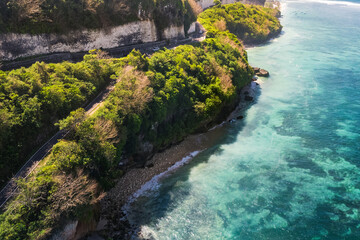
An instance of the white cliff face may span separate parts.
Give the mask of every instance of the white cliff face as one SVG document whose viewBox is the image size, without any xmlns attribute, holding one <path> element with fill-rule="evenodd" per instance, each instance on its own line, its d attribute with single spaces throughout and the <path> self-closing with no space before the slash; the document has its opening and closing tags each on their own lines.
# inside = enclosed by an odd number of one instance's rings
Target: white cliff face
<svg viewBox="0 0 360 240">
<path fill-rule="evenodd" d="M 188 31 L 189 34 L 196 32 L 196 28 L 197 22 L 193 22 L 190 26 L 190 27 Z"/>
<path fill-rule="evenodd" d="M 203 9 L 209 8 L 210 7 L 214 5 L 214 1 L 212 0 L 199 0 L 198 2 Z"/>
<path fill-rule="evenodd" d="M 237 2 L 241 2 L 241 0 L 222 0 L 222 4 L 229 4 Z"/>
<path fill-rule="evenodd" d="M 161 33 L 161 39 L 159 39 L 154 21 L 146 20 L 129 23 L 119 26 L 98 30 L 92 30 L 74 31 L 67 34 L 39 34 L 35 35 L 14 33 L 0 34 L 0 61 L 4 61 L 13 60 L 17 58 L 53 53 L 64 52 L 78 52 L 87 51 L 94 49 L 104 48 L 104 49 L 139 43 L 154 42 L 159 40 L 185 37 L 184 26 L 171 26 L 165 29 Z M 205 9 L 214 5 L 212 0 L 198 0 L 197 2 Z M 238 0 L 222 0 L 223 5 L 240 1 Z M 195 32 L 196 26 L 194 23 L 190 26 L 189 33 Z"/>
<path fill-rule="evenodd" d="M 165 39 L 180 38 L 184 38 L 185 36 L 184 30 L 184 26 L 171 26 L 165 29 L 164 28 L 163 34 L 163 38 Z"/>
<path fill-rule="evenodd" d="M 107 29 L 95 30 L 74 31 L 65 35 L 53 34 L 40 34 L 36 35 L 9 33 L 0 35 L 0 60 L 12 60 L 20 57 L 24 57 L 59 52 L 76 52 L 87 51 L 92 49 L 107 48 L 112 48 L 132 44 L 158 41 L 157 31 L 154 21 L 138 21 Z M 163 37 L 166 39 L 181 37 L 185 36 L 184 31 L 184 27 L 171 26 L 163 31 Z"/>
<path fill-rule="evenodd" d="M 214 0 L 199 0 L 197 1 L 203 9 L 210 8 L 208 7 L 214 6 Z M 230 4 L 232 3 L 239 2 L 242 0 L 219 0 L 223 3 L 221 4 Z"/>
</svg>

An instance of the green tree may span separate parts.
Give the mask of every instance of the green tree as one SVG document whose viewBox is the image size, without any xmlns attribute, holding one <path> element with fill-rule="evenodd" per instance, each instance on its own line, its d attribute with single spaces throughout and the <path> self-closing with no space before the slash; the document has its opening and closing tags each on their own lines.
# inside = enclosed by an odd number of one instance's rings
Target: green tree
<svg viewBox="0 0 360 240">
<path fill-rule="evenodd" d="M 215 6 L 216 7 L 220 7 L 222 4 L 223 3 L 219 0 L 214 0 L 213 2 Z"/>
<path fill-rule="evenodd" d="M 83 108 L 79 108 L 78 110 L 72 111 L 68 117 L 62 120 L 55 124 L 57 126 L 61 129 L 60 130 L 72 131 L 77 129 L 81 123 L 82 122 L 85 120 L 86 114 L 85 110 Z"/>
</svg>

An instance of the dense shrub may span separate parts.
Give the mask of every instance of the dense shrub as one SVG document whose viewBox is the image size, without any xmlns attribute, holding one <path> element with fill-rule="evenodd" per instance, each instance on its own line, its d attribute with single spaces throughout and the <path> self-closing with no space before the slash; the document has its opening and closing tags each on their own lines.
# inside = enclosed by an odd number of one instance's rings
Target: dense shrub
<svg viewBox="0 0 360 240">
<path fill-rule="evenodd" d="M 199 20 L 209 32 L 211 34 L 215 32 L 228 30 L 244 41 L 244 43 L 262 43 L 279 34 L 282 28 L 281 24 L 277 18 L 280 14 L 279 9 L 266 8 L 256 5 L 249 5 L 238 3 L 222 5 L 219 4 L 215 7 L 208 9 L 199 15 Z"/>
<path fill-rule="evenodd" d="M 141 153 L 149 153 L 142 149 L 142 143 L 147 142 L 157 150 L 181 139 L 188 134 L 215 120 L 226 106 L 234 104 L 238 90 L 250 81 L 252 72 L 241 46 L 229 38 L 223 37 L 209 38 L 197 46 L 185 45 L 172 50 L 165 49 L 156 53 L 149 59 L 137 52 L 133 52 L 127 57 L 121 60 L 111 59 L 101 60 L 92 55 L 86 56 L 83 62 L 75 64 L 66 63 L 54 65 L 40 64 L 43 70 L 42 77 L 36 70 L 39 64 L 21 70 L 22 82 L 17 78 L 19 74 L 3 73 L 3 80 L 8 83 L 11 75 L 19 82 L 8 86 L 17 89 L 16 93 L 26 98 L 37 95 L 39 109 L 46 105 L 47 113 L 59 114 L 63 101 L 72 99 L 81 92 L 73 92 L 71 97 L 62 97 L 64 84 L 76 85 L 84 82 L 76 78 L 85 74 L 84 69 L 90 70 L 86 84 L 94 88 L 95 83 L 100 84 L 116 69 L 117 81 L 114 89 L 98 111 L 94 115 L 86 117 L 81 109 L 71 113 L 67 118 L 59 122 L 59 126 L 71 131 L 67 139 L 56 144 L 51 153 L 43 162 L 40 167 L 27 181 L 21 180 L 19 184 L 19 194 L 8 206 L 6 212 L 1 216 L 0 235 L 3 239 L 45 238 L 66 218 L 82 218 L 88 213 L 81 210 L 97 199 L 100 193 L 97 183 L 104 189 L 111 187 L 114 179 L 122 173 L 115 169 L 121 156 L 131 156 Z M 12 102 L 8 102 L 5 109 L 9 112 L 9 116 L 17 116 L 21 111 L 9 111 L 15 107 Z M 39 94 L 49 90 L 45 86 L 51 89 L 55 87 L 60 89 L 52 93 L 55 97 L 50 94 Z M 75 180 L 81 185 L 65 184 L 67 177 Z M 72 192 L 72 196 L 60 198 L 59 192 Z M 12 122 L 21 118 L 9 118 Z M 46 118 L 40 111 L 39 117 Z M 65 114 L 68 109 L 64 109 L 61 114 Z M 24 76 L 32 76 L 36 73 L 37 78 Z M 61 208 L 60 213 L 53 210 Z M 31 92 L 34 88 L 38 91 Z"/>
<path fill-rule="evenodd" d="M 85 56 L 84 61 L 75 64 L 66 62 L 59 64 L 53 64 L 37 63 L 30 67 L 18 69 L 7 72 L 0 71 L 0 180 L 4 181 L 21 166 L 26 158 L 33 149 L 50 136 L 55 129 L 52 125 L 60 119 L 65 117 L 73 110 L 79 108 L 110 82 L 111 75 L 115 73 L 116 65 L 112 65 L 109 60 L 103 59 L 99 59 L 97 54 L 95 53 Z"/>
<path fill-rule="evenodd" d="M 84 87 L 84 94 L 89 94 L 111 76 L 118 81 L 114 89 L 94 115 L 88 116 L 79 108 L 57 124 L 70 131 L 67 138 L 55 145 L 50 153 L 26 180 L 18 179 L 18 193 L 6 207 L 5 211 L 0 217 L 0 239 L 45 239 L 71 219 L 89 219 L 93 213 L 91 206 L 99 201 L 102 191 L 112 187 L 115 179 L 123 173 L 117 168 L 120 158 L 125 157 L 139 163 L 143 163 L 150 153 L 180 140 L 187 135 L 212 124 L 236 106 L 238 93 L 242 86 L 250 82 L 253 72 L 247 61 L 247 55 L 237 37 L 228 31 L 219 31 L 224 28 L 224 22 L 209 21 L 204 24 L 209 30 L 206 40 L 197 44 L 180 46 L 172 50 L 164 49 L 157 52 L 149 58 L 136 51 L 121 59 L 99 59 L 99 54 L 86 55 L 83 62 L 75 64 L 40 64 L 42 71 L 37 71 L 39 64 L 15 73 L 1 72 L 2 86 L 2 96 L 5 115 L 0 115 L 8 125 L 1 125 L 1 131 L 11 135 L 11 127 L 13 123 L 21 123 L 25 115 L 28 123 L 38 123 L 43 114 L 35 115 L 43 106 L 59 115 L 66 115 L 69 108 L 63 109 L 62 99 L 80 104 L 82 95 L 74 89 L 72 94 L 80 96 L 66 96 L 61 89 L 70 84 L 67 88 L 71 89 L 73 83 Z M 11 103 L 12 95 L 10 89 L 14 89 L 20 100 Z M 53 86 L 59 89 L 60 97 L 45 88 Z M 21 107 L 22 99 L 26 99 L 26 111 Z M 88 76 L 90 80 L 83 80 L 83 76 Z M 45 89 L 48 94 L 41 94 Z M 250 13 L 256 15 L 257 11 Z"/>
</svg>

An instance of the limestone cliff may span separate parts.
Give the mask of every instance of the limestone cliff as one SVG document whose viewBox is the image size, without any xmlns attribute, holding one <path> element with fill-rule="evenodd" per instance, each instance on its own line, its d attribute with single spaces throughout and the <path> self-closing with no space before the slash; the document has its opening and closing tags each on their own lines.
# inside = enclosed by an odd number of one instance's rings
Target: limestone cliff
<svg viewBox="0 0 360 240">
<path fill-rule="evenodd" d="M 2 34 L 0 36 L 0 56 L 2 60 L 12 60 L 17 58 L 58 52 L 79 52 L 99 48 L 112 48 L 125 45 L 157 41 L 162 39 L 181 38 L 185 37 L 184 26 L 171 26 L 161 30 L 161 35 L 159 36 L 157 27 L 153 21 L 147 20 L 145 21 L 138 21 L 129 23 L 119 26 L 113 27 L 109 29 L 91 30 L 81 30 L 69 32 L 68 34 L 58 34 L 50 33 L 33 35 L 29 34 L 10 33 Z"/>
<path fill-rule="evenodd" d="M 177 38 L 184 38 L 187 32 L 191 33 L 195 31 L 195 27 L 194 22 L 196 13 L 214 5 L 213 0 L 190 0 L 186 1 L 174 0 L 162 0 L 155 3 L 151 0 L 147 0 L 149 6 L 145 7 L 141 3 L 137 5 L 129 0 L 122 0 L 123 6 L 129 6 L 128 10 L 123 10 L 119 6 L 115 5 L 113 12 L 122 15 L 127 12 L 131 12 L 134 16 L 127 22 L 120 24 L 115 21 L 108 25 L 102 25 L 92 28 L 86 25 L 75 26 L 72 30 L 56 32 L 52 32 L 51 23 L 46 22 L 34 27 L 39 32 L 35 33 L 29 33 L 20 26 L 27 26 L 30 20 L 36 18 L 30 14 L 23 14 L 19 26 L 7 30 L 0 26 L 0 61 L 10 61 L 19 58 L 52 53 L 65 52 L 82 52 L 97 48 L 107 49 L 127 45 L 142 43 L 153 42 L 161 40 Z M 262 0 L 244 0 L 242 2 L 249 2 L 258 4 L 262 4 Z M 223 4 L 238 2 L 238 0 L 222 0 Z M 37 10 L 39 15 L 44 14 L 44 12 L 39 5 Z M 96 10 L 94 14 L 102 15 L 101 8 L 97 7 L 101 10 Z M 196 5 L 200 10 L 194 10 L 192 3 Z M 48 20 L 55 21 L 57 20 L 47 16 Z M 9 20 L 9 26 L 13 26 L 14 23 Z M 1 22 L 1 12 L 5 7 L 0 12 L 0 24 Z M 40 32 L 42 28 L 45 32 Z M 46 2 L 46 0 L 42 0 L 41 2 Z M 71 25 L 67 28 L 71 29 Z"/>
<path fill-rule="evenodd" d="M 222 4 L 229 4 L 237 2 L 240 2 L 246 4 L 251 4 L 264 5 L 264 4 L 266 0 L 220 0 Z M 214 5 L 214 0 L 196 0 L 196 2 L 200 5 L 202 9 L 205 9 L 210 7 Z"/>
<path fill-rule="evenodd" d="M 59 52 L 79 52 L 97 48 L 112 48 L 121 46 L 175 38 L 185 38 L 185 32 L 196 19 L 196 17 L 187 1 L 177 0 L 106 0 L 102 1 L 88 0 L 83 4 L 79 1 L 46 0 L 28 1 L 4 0 L 0 4 L 0 61 L 7 61 L 22 57 Z"/>
</svg>

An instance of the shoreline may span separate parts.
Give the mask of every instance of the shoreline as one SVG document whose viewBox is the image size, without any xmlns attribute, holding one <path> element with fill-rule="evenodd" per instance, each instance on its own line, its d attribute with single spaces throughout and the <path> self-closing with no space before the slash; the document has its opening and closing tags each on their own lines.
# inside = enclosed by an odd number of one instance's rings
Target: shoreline
<svg viewBox="0 0 360 240">
<path fill-rule="evenodd" d="M 241 111 L 245 111 L 248 106 L 252 105 L 254 101 L 244 101 L 245 96 L 250 96 L 256 99 L 260 89 L 259 83 L 251 81 L 247 86 L 242 88 L 240 95 L 241 99 L 238 105 L 232 113 L 228 116 L 224 122 L 215 126 L 203 133 L 188 136 L 181 142 L 161 152 L 156 153 L 147 163 L 153 167 L 141 168 L 135 168 L 128 171 L 105 196 L 101 201 L 101 209 L 100 220 L 97 227 L 96 232 L 104 231 L 108 234 L 110 232 L 114 234 L 123 236 L 132 227 L 127 220 L 126 211 L 137 198 L 144 195 L 150 190 L 156 190 L 162 180 L 168 177 L 183 166 L 187 164 L 199 153 L 215 145 L 221 138 L 225 136 L 225 129 L 231 121 L 235 121 Z"/>
<path fill-rule="evenodd" d="M 110 235 L 116 239 L 129 239 L 137 233 L 138 226 L 130 223 L 126 212 L 131 208 L 131 204 L 139 197 L 155 191 L 161 183 L 161 180 L 165 179 L 185 165 L 192 161 L 195 156 L 213 146 L 224 136 L 226 127 L 233 121 L 242 121 L 243 115 L 238 119 L 240 113 L 242 113 L 255 102 L 260 92 L 261 86 L 264 80 L 260 78 L 256 81 L 252 81 L 240 90 L 240 101 L 236 108 L 226 118 L 226 120 L 219 124 L 214 126 L 203 133 L 188 136 L 181 142 L 161 152 L 156 153 L 147 163 L 150 168 L 134 168 L 125 173 L 111 190 L 107 192 L 105 197 L 100 201 L 101 209 L 100 218 L 94 236 L 98 239 L 102 239 L 98 234 L 104 233 L 105 237 Z M 282 28 L 281 30 L 261 44 L 252 43 L 244 45 L 245 50 L 269 44 L 283 34 Z M 249 96 L 254 99 L 250 102 L 245 100 L 245 96 Z M 280 12 L 283 10 L 282 4 L 280 4 Z"/>
</svg>

